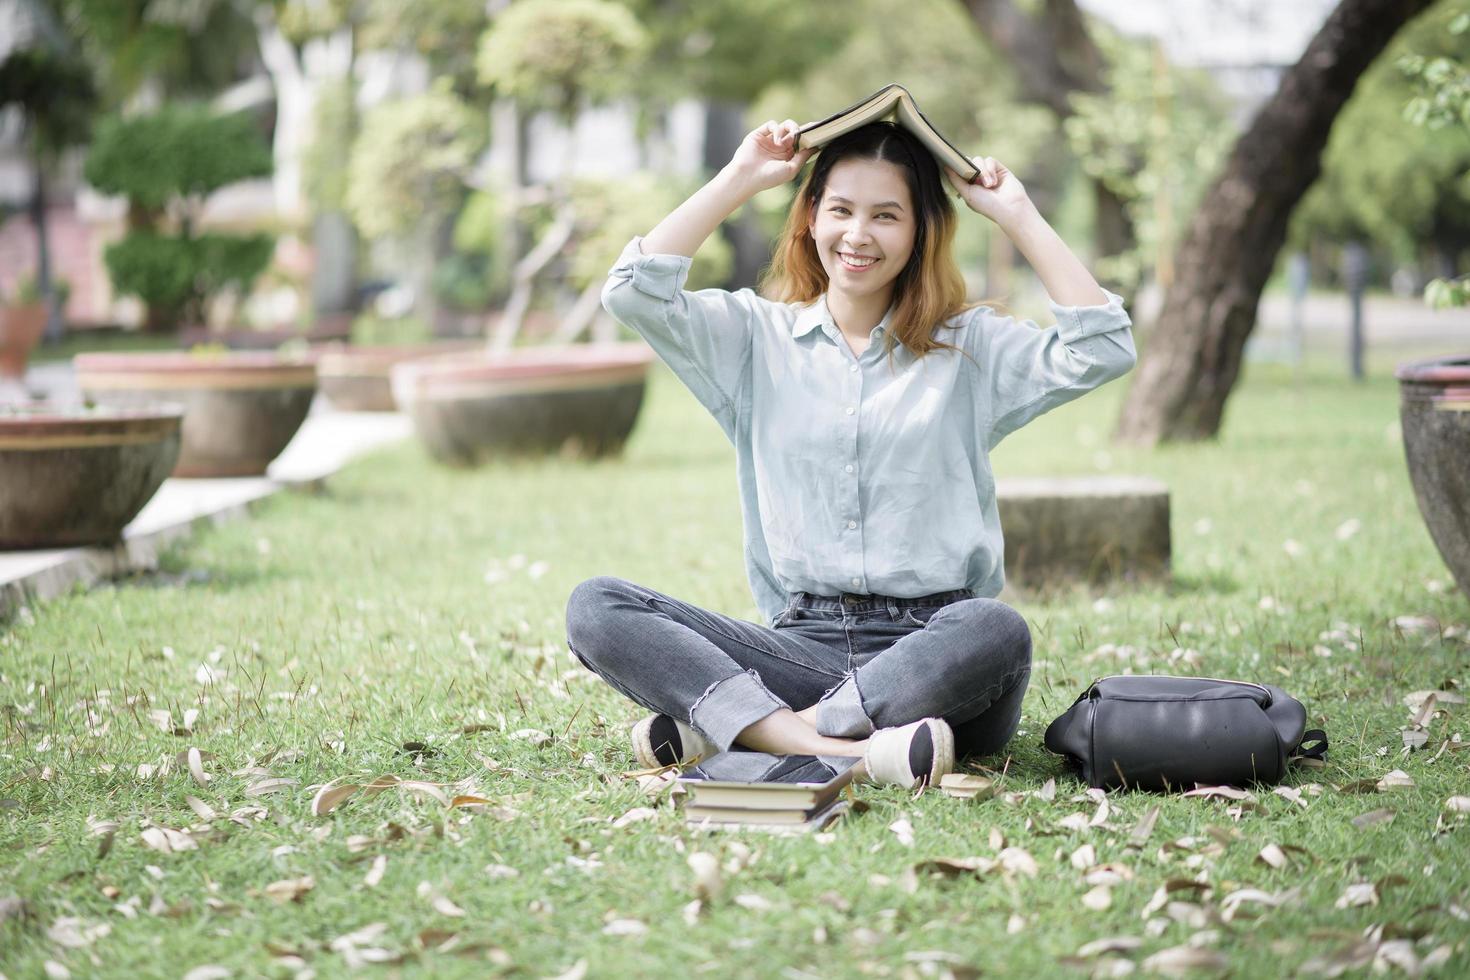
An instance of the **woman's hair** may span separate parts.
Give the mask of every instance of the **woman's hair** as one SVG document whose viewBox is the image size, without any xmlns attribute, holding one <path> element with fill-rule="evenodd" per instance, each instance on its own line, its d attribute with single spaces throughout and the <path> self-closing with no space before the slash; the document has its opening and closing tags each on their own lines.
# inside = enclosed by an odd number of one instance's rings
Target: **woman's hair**
<svg viewBox="0 0 1470 980">
<path fill-rule="evenodd" d="M 880 160 L 896 165 L 902 172 L 916 210 L 916 235 L 909 260 L 894 282 L 895 309 L 885 343 L 889 361 L 898 342 L 920 357 L 935 349 L 959 349 L 933 338 L 934 327 L 967 308 L 965 283 L 952 253 L 957 211 L 946 193 L 938 162 L 915 136 L 892 122 L 875 122 L 850 131 L 827 144 L 817 155 L 791 207 L 770 264 L 760 280 L 762 294 L 785 303 L 814 301 L 828 289 L 828 281 L 808 225 L 822 199 L 832 166 L 845 159 Z"/>
</svg>

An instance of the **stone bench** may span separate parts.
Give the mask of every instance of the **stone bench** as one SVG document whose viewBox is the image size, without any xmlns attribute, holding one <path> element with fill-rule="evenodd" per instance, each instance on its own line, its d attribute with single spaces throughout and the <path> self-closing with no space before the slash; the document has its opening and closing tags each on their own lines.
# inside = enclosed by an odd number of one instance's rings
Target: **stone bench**
<svg viewBox="0 0 1470 980">
<path fill-rule="evenodd" d="M 1089 476 L 1068 478 L 1022 478 L 997 480 L 997 501 L 1005 542 L 1005 565 L 1008 587 L 1031 590 L 1066 582 L 1153 579 L 1168 577 L 1171 555 L 1169 488 L 1157 479 L 1127 476 Z"/>
</svg>

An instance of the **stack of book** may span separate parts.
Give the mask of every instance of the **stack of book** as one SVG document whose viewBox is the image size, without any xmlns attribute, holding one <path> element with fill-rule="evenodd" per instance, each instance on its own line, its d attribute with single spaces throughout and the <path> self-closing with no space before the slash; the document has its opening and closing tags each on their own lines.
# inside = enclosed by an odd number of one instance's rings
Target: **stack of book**
<svg viewBox="0 0 1470 980">
<path fill-rule="evenodd" d="M 779 755 L 742 751 L 730 751 L 716 755 L 683 772 L 677 781 L 690 794 L 684 810 L 687 823 L 705 829 L 726 829 L 740 827 L 797 833 L 823 829 L 848 809 L 849 803 L 838 796 L 855 775 L 859 758 L 800 755 Z"/>
</svg>

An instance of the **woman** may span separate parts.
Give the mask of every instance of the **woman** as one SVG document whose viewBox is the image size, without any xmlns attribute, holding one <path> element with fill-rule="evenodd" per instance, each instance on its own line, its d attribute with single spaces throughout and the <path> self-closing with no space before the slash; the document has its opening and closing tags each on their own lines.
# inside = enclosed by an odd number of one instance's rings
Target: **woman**
<svg viewBox="0 0 1470 980">
<path fill-rule="evenodd" d="M 1118 296 L 1104 291 L 1036 210 L 1018 179 L 992 158 L 975 158 L 980 175 L 972 185 L 945 167 L 948 182 L 971 209 L 996 222 L 1033 266 L 1051 298 L 1058 325 L 1042 331 L 984 307 L 965 308 L 963 281 L 951 253 L 956 215 L 937 162 L 909 132 L 891 123 L 870 123 L 822 148 L 792 207 L 761 296 L 749 289 L 683 291 L 692 254 L 723 220 L 755 194 L 795 178 L 814 151 L 795 151 L 798 125 L 770 121 L 747 136 L 726 168 L 643 237 L 633 239 L 611 271 L 602 302 L 615 317 L 639 332 L 720 424 L 737 449 L 748 577 L 767 627 L 733 619 L 617 578 L 595 577 L 574 589 L 567 608 L 568 644 L 583 663 L 653 714 L 633 728 L 635 754 L 644 766 L 679 764 L 737 745 L 758 751 L 861 757 L 869 780 L 912 788 L 948 773 L 959 755 L 1001 750 L 1017 728 L 1031 663 L 1030 631 L 1020 614 L 993 598 L 1003 585 L 1002 542 L 988 453 L 1000 438 L 1049 409 L 1128 371 L 1135 358 L 1128 317 Z"/>
</svg>

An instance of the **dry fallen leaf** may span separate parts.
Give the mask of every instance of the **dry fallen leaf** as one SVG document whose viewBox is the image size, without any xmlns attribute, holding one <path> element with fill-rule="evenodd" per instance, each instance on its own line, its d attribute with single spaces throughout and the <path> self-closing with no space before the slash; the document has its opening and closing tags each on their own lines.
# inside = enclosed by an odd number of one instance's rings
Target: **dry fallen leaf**
<svg viewBox="0 0 1470 980">
<path fill-rule="evenodd" d="M 1379 790 L 1384 791 L 1396 788 L 1413 788 L 1415 784 L 1414 780 L 1405 772 L 1396 769 L 1391 771 L 1381 778 L 1376 784 Z"/>
<path fill-rule="evenodd" d="M 1178 946 L 1162 950 L 1144 959 L 1141 965 L 1144 971 L 1158 973 L 1170 976 L 1183 976 L 1195 971 L 1220 971 L 1228 968 L 1229 962 L 1225 956 L 1217 951 L 1190 946 Z"/>
<path fill-rule="evenodd" d="M 322 786 L 315 795 L 311 804 L 311 812 L 313 816 L 321 817 L 329 813 L 360 790 L 361 786 L 354 784 L 347 784 L 335 786 L 329 783 Z"/>
<path fill-rule="evenodd" d="M 363 884 L 369 888 L 374 888 L 381 882 L 386 868 L 387 859 L 385 855 L 380 854 L 374 858 L 369 870 L 364 879 Z"/>
<path fill-rule="evenodd" d="M 1089 909 L 1096 911 L 1104 911 L 1112 905 L 1111 888 L 1105 885 L 1097 885 L 1084 894 L 1081 900 L 1083 905 Z"/>
<path fill-rule="evenodd" d="M 612 828 L 620 829 L 636 822 L 655 819 L 659 816 L 656 810 L 646 807 L 634 807 L 612 821 Z"/>
<path fill-rule="evenodd" d="M 1376 888 L 1373 883 L 1363 882 L 1349 885 L 1333 906 L 1339 909 L 1357 906 L 1378 904 L 1379 898 Z"/>
<path fill-rule="evenodd" d="M 742 893 L 733 898 L 734 903 L 745 909 L 753 911 L 766 911 L 774 907 L 769 900 L 759 894 L 751 893 Z"/>
<path fill-rule="evenodd" d="M 194 796 L 190 795 L 186 795 L 186 802 L 199 818 L 207 822 L 216 819 L 218 815 L 216 811 L 205 802 Z"/>
<path fill-rule="evenodd" d="M 940 778 L 939 789 L 950 797 L 980 800 L 988 799 L 994 796 L 996 791 L 994 781 L 986 777 L 971 774 L 949 773 Z"/>
<path fill-rule="evenodd" d="M 1069 860 L 1072 866 L 1078 870 L 1085 870 L 1096 863 L 1096 851 L 1092 844 L 1084 844 L 1071 853 Z"/>
<path fill-rule="evenodd" d="M 1185 792 L 1181 795 L 1186 798 L 1195 797 L 1203 798 L 1216 797 L 1237 801 L 1255 801 L 1254 795 L 1248 791 L 1230 786 L 1199 786 L 1194 789 Z"/>
<path fill-rule="evenodd" d="M 1035 877 L 1039 870 L 1035 859 L 1026 851 L 1018 847 L 1007 847 L 1000 852 L 998 859 L 1000 867 L 1006 872 L 1023 874 L 1029 877 Z"/>
<path fill-rule="evenodd" d="M 1286 854 L 1279 845 L 1273 843 L 1265 846 L 1258 854 L 1256 860 L 1266 864 L 1275 869 L 1283 869 L 1290 863 Z"/>
<path fill-rule="evenodd" d="M 1082 958 L 1089 958 L 1103 954 L 1119 952 L 1130 953 L 1142 947 L 1143 940 L 1136 937 L 1123 936 L 1103 938 L 1090 942 L 1079 948 L 1075 955 Z"/>
<path fill-rule="evenodd" d="M 197 843 L 188 833 L 159 826 L 153 825 L 143 829 L 141 835 L 146 845 L 161 853 L 170 854 L 197 848 Z"/>
<path fill-rule="evenodd" d="M 1352 818 L 1351 822 L 1355 827 L 1362 829 L 1382 823 L 1392 822 L 1396 815 L 1396 811 L 1387 808 L 1383 808 L 1367 812 Z"/>
<path fill-rule="evenodd" d="M 640 936 L 648 933 L 648 925 L 636 919 L 613 919 L 606 924 L 602 930 L 603 934 L 611 936 Z"/>
<path fill-rule="evenodd" d="M 1470 797 L 1464 796 L 1452 796 L 1446 800 L 1445 807 L 1448 810 L 1453 812 L 1470 813 Z"/>
<path fill-rule="evenodd" d="M 723 888 L 723 881 L 720 870 L 718 858 L 706 852 L 693 852 L 688 855 L 686 860 L 694 875 L 694 892 L 698 899 L 708 902 L 717 899 Z"/>
<path fill-rule="evenodd" d="M 207 784 L 211 777 L 203 770 L 201 751 L 196 747 L 190 747 L 187 751 L 187 765 L 190 773 L 195 782 L 202 786 Z"/>
<path fill-rule="evenodd" d="M 50 940 L 66 948 L 82 948 L 109 934 L 112 928 L 110 924 L 104 923 L 89 925 L 83 919 L 75 917 L 59 917 L 47 930 L 47 935 Z"/>
<path fill-rule="evenodd" d="M 888 829 L 894 833 L 900 843 L 906 847 L 912 847 L 914 843 L 913 828 L 911 823 L 906 819 L 900 818 L 889 825 Z"/>
<path fill-rule="evenodd" d="M 184 976 L 184 980 L 226 980 L 232 975 L 228 969 L 214 964 L 206 964 L 191 969 Z"/>
<path fill-rule="evenodd" d="M 279 904 L 299 901 L 315 887 L 314 877 L 307 875 L 298 878 L 278 880 L 267 885 L 265 889 L 266 895 Z"/>
<path fill-rule="evenodd" d="M 246 787 L 245 794 L 246 798 L 256 798 L 267 795 L 283 792 L 299 784 L 299 780 L 288 777 L 282 778 L 266 778 L 253 783 Z"/>
</svg>

